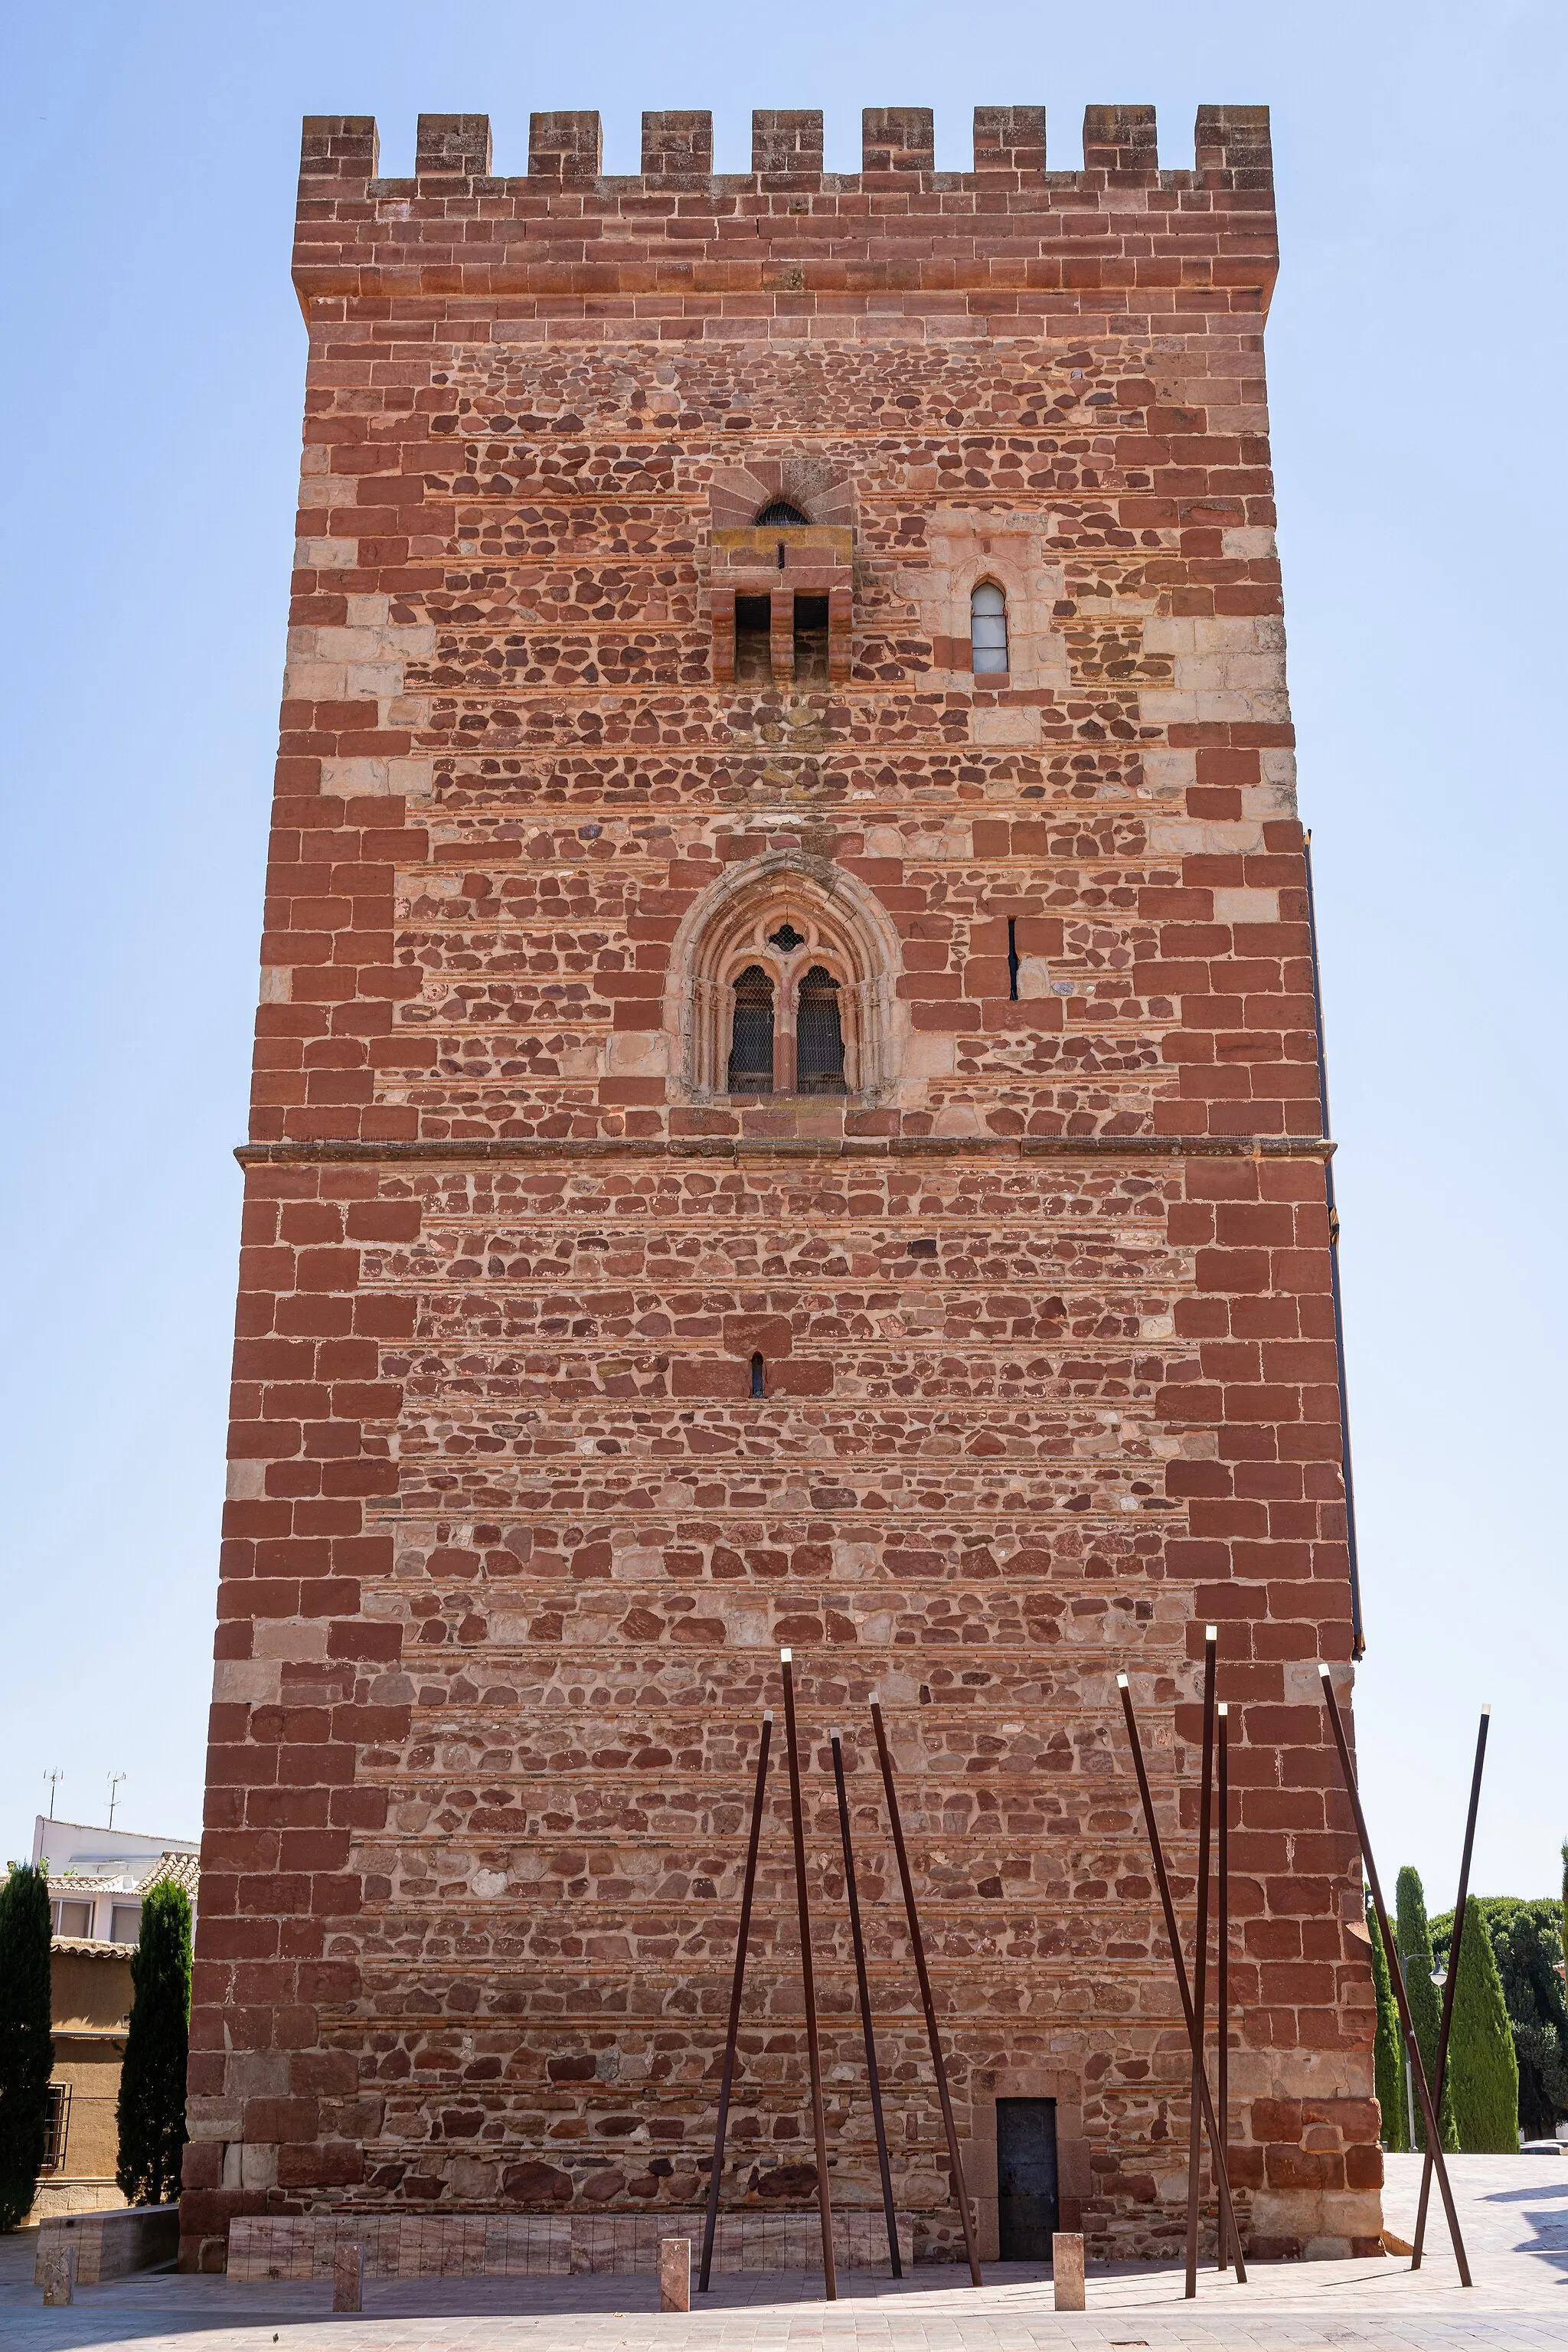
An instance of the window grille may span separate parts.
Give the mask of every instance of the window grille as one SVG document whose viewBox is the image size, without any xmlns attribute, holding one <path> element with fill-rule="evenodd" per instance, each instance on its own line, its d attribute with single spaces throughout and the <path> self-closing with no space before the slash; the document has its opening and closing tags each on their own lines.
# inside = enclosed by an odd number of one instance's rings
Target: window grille
<svg viewBox="0 0 1568 2352">
<path fill-rule="evenodd" d="M 782 499 L 769 502 L 755 518 L 757 527 L 788 527 L 804 526 L 808 523 L 808 518 L 791 503 Z"/>
<path fill-rule="evenodd" d="M 776 931 L 769 936 L 769 944 L 786 953 L 791 952 L 805 943 L 805 937 L 786 919 Z"/>
<path fill-rule="evenodd" d="M 1009 667 L 1008 638 L 1005 599 L 1003 590 L 992 582 L 977 584 L 972 594 L 972 667 L 975 675 L 1006 673 Z"/>
<path fill-rule="evenodd" d="M 801 983 L 796 1017 L 796 1065 L 798 1091 L 803 1094 L 845 1093 L 844 1045 L 840 1014 L 838 984 L 822 965 L 812 965 Z"/>
<path fill-rule="evenodd" d="M 71 2085 L 51 2083 L 47 2086 L 47 2102 L 45 2126 L 44 2152 L 40 2169 L 45 2172 L 59 2171 L 64 2166 L 68 2148 L 71 2098 Z"/>
<path fill-rule="evenodd" d="M 765 1371 L 763 1356 L 759 1352 L 752 1355 L 750 1371 L 750 1392 L 752 1398 L 763 1398 L 765 1394 Z"/>
<path fill-rule="evenodd" d="M 733 1094 L 771 1094 L 773 1085 L 774 998 L 772 982 L 761 965 L 751 964 L 735 980 L 731 1047 L 728 1068 L 728 1091 Z"/>
</svg>

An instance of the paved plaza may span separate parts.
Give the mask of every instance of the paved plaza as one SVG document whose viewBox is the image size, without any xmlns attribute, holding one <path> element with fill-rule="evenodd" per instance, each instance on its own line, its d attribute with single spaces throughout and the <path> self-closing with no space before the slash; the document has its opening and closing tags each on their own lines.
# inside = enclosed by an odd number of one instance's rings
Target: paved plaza
<svg viewBox="0 0 1568 2352">
<path fill-rule="evenodd" d="M 1568 2346 L 1568 2150 L 1561 2157 L 1456 2158 L 1451 2167 L 1476 2286 L 1460 2289 L 1436 2199 L 1428 2258 L 1416 2276 L 1405 2260 L 1256 2265 L 1247 2288 L 1205 2270 L 1195 2305 L 1184 2303 L 1180 2270 L 1136 2264 L 1091 2269 L 1086 2314 L 1056 2314 L 1048 2273 L 1030 2264 L 993 2264 L 977 2294 L 952 2268 L 925 2266 L 900 2284 L 867 2273 L 847 2276 L 837 2306 L 820 2302 L 820 2280 L 796 2273 L 726 2277 L 689 2316 L 659 2314 L 657 2278 L 643 2276 L 368 2284 L 363 2315 L 333 2317 L 328 2282 L 247 2284 L 162 2272 L 79 2290 L 72 2308 L 46 2311 L 32 2279 L 34 2233 L 0 2240 L 0 2343 L 6 2352 L 104 2352 L 121 2345 L 142 2352 L 1032 2352 L 1035 2346 L 1177 2352 L 1187 2347 L 1269 2352 L 1367 2347 L 1381 2352 L 1524 2352 Z M 1414 2228 L 1420 2159 L 1389 2158 L 1385 2225 L 1406 2238 Z"/>
</svg>

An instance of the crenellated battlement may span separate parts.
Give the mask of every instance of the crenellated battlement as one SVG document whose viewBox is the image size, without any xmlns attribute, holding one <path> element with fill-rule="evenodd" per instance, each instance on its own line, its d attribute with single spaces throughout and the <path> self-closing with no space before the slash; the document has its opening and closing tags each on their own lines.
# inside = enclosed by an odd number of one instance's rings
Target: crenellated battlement
<svg viewBox="0 0 1568 2352">
<path fill-rule="evenodd" d="M 806 109 L 755 111 L 750 173 L 715 173 L 711 114 L 700 110 L 645 112 L 638 173 L 605 174 L 600 116 L 589 110 L 532 113 L 526 174 L 495 175 L 488 116 L 420 116 L 413 176 L 381 178 L 376 122 L 370 117 L 310 117 L 304 126 L 294 278 L 302 300 L 428 290 L 485 297 L 690 294 L 1047 296 L 1221 289 L 1241 307 L 1265 308 L 1278 264 L 1268 109 L 1206 105 L 1198 110 L 1192 165 L 1162 169 L 1153 108 L 1091 106 L 1084 113 L 1081 164 L 1050 169 L 1043 106 L 976 108 L 971 171 L 938 171 L 931 109 L 865 109 L 859 173 L 826 171 L 822 112 Z"/>
<path fill-rule="evenodd" d="M 1044 106 L 978 107 L 974 110 L 971 173 L 936 172 L 933 110 L 910 106 L 863 110 L 861 173 L 828 173 L 824 169 L 824 116 L 816 110 L 754 110 L 750 173 L 714 174 L 712 117 L 707 110 L 647 111 L 641 118 L 641 165 L 638 174 L 604 175 L 601 121 L 596 110 L 534 112 L 530 118 L 528 182 L 600 182 L 615 191 L 642 184 L 702 186 L 726 192 L 782 182 L 822 184 L 832 192 L 914 174 L 945 190 L 1004 174 L 1024 184 L 1079 188 L 1110 179 L 1137 181 L 1180 190 L 1199 184 L 1262 190 L 1272 184 L 1268 107 L 1205 105 L 1196 113 L 1194 168 L 1161 171 L 1153 107 L 1092 105 L 1084 110 L 1081 170 L 1048 171 Z M 491 180 L 490 119 L 482 115 L 421 115 L 418 120 L 415 181 L 389 180 L 377 184 L 399 193 L 428 180 Z M 310 179 L 377 180 L 378 127 L 374 117 L 307 117 L 304 125 L 302 175 Z M 515 174 L 494 182 L 501 190 L 515 185 Z"/>
</svg>

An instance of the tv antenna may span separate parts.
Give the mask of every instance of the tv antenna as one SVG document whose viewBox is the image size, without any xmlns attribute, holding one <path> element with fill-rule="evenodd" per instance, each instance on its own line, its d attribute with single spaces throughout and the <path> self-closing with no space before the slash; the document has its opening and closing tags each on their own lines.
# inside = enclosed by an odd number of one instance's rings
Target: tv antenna
<svg viewBox="0 0 1568 2352">
<path fill-rule="evenodd" d="M 56 1787 L 58 1781 L 66 1776 L 62 1769 L 57 1769 L 46 1772 L 44 1777 L 50 1788 L 50 1798 L 48 1818 L 52 1822 L 55 1817 Z"/>
<path fill-rule="evenodd" d="M 127 1777 L 124 1771 L 109 1773 L 108 1778 L 110 1793 L 108 1827 L 111 1832 L 119 1788 Z"/>
</svg>

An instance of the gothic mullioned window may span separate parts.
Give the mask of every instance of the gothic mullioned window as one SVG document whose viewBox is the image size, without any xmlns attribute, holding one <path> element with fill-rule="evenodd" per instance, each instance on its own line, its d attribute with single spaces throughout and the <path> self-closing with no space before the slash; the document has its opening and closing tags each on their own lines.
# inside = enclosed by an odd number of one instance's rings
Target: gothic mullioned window
<svg viewBox="0 0 1568 2352">
<path fill-rule="evenodd" d="M 972 668 L 975 675 L 1007 673 L 1009 664 L 1006 600 L 1003 588 L 991 582 L 982 582 L 973 590 L 971 604 Z"/>
<path fill-rule="evenodd" d="M 832 876 L 828 887 L 799 872 L 763 869 L 726 878 L 684 921 L 672 955 L 668 1020 L 681 1040 L 679 1066 L 683 1079 L 698 1095 L 799 1097 L 868 1095 L 885 1087 L 895 1076 L 895 1037 L 903 1034 L 896 986 L 900 961 L 897 930 L 870 893 L 846 875 Z"/>
</svg>

